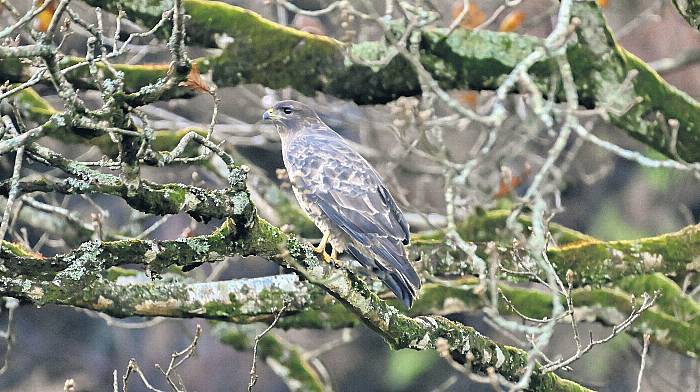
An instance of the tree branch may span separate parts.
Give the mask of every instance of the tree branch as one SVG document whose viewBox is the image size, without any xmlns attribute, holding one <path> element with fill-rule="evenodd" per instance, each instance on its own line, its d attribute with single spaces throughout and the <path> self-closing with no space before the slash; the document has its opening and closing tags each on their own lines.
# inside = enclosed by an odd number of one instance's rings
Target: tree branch
<svg viewBox="0 0 700 392">
<path fill-rule="evenodd" d="M 367 66 L 348 63 L 342 43 L 330 38 L 298 31 L 269 21 L 248 10 L 216 1 L 188 0 L 184 5 L 190 17 L 192 42 L 211 46 L 217 33 L 237 38 L 225 47 L 223 54 L 210 60 L 214 81 L 220 86 L 230 86 L 242 83 L 258 83 L 274 88 L 293 87 L 307 95 L 319 91 L 365 104 L 391 101 L 401 96 L 416 95 L 420 90 L 417 76 L 410 64 L 400 56 L 396 56 L 384 66 L 373 69 Z M 595 1 L 575 2 L 572 13 L 582 21 L 577 31 L 578 42 L 569 47 L 567 55 L 578 90 L 580 102 L 587 107 L 604 109 L 614 124 L 664 154 L 690 162 L 700 162 L 700 104 L 689 96 L 664 81 L 653 69 L 617 44 Z M 539 38 L 481 30 L 476 31 L 457 29 L 448 37 L 442 29 L 423 32 L 421 43 L 421 62 L 443 88 L 487 90 L 496 89 L 513 68 L 543 43 Z M 133 18 L 147 25 L 156 22 L 164 10 L 160 6 L 143 7 L 137 2 L 120 2 L 105 0 L 91 0 L 89 4 L 116 11 L 118 3 Z M 370 61 L 382 58 L 388 50 L 382 42 L 365 42 L 349 48 L 354 58 Z M 536 85 L 546 87 L 549 76 L 556 71 L 556 64 L 550 59 L 534 64 L 530 73 Z"/>
<path fill-rule="evenodd" d="M 692 225 L 675 232 L 640 239 L 613 241 L 602 241 L 553 223 L 551 227 L 553 236 L 561 246 L 550 246 L 547 250 L 547 256 L 563 281 L 567 281 L 566 276 L 567 269 L 573 272 L 573 281 L 575 288 L 587 285 L 599 286 L 618 281 L 626 276 L 658 272 L 668 276 L 682 277 L 691 272 L 700 270 L 697 257 L 700 252 L 700 225 Z M 476 242 L 479 254 L 485 256 L 489 241 L 497 241 L 502 267 L 510 270 L 524 272 L 519 253 L 512 245 L 512 237 L 506 229 L 506 222 L 509 212 L 496 210 L 477 215 L 461 224 L 458 229 L 461 236 L 467 241 Z M 445 233 L 441 231 L 414 235 L 411 250 L 415 258 L 420 257 L 424 269 L 438 275 L 461 275 L 470 270 L 468 256 L 454 249 L 447 249 L 443 245 Z M 529 232 L 529 219 L 521 216 L 520 223 L 524 225 L 525 234 Z"/>
<path fill-rule="evenodd" d="M 486 372 L 488 368 L 493 368 L 507 379 L 513 381 L 518 380 L 521 369 L 527 364 L 527 353 L 515 348 L 498 344 L 480 334 L 474 329 L 438 316 L 412 318 L 402 314 L 395 308 L 378 298 L 361 279 L 345 270 L 332 267 L 318 259 L 309 247 L 303 245 L 263 220 L 252 215 L 253 219 L 240 215 L 234 220 L 230 219 L 212 235 L 168 241 L 138 241 L 88 242 L 71 254 L 42 260 L 30 257 L 9 246 L 2 247 L 2 261 L 8 271 L 1 281 L 8 295 L 13 296 L 28 290 L 42 297 L 47 290 L 51 295 L 62 289 L 79 296 L 85 283 L 91 281 L 99 281 L 101 272 L 112 266 L 133 262 L 146 264 L 148 270 L 159 272 L 171 265 L 186 265 L 192 262 L 211 259 L 211 255 L 256 255 L 269 258 L 283 266 L 290 267 L 306 279 L 327 291 L 385 339 L 393 348 L 434 349 L 439 339 L 446 339 L 455 360 L 466 364 L 468 351 L 473 356 L 472 367 L 479 372 Z M 542 373 L 538 366 L 530 385 L 531 389 L 545 388 L 549 390 L 586 390 L 551 373 Z M 22 277 L 39 273 L 43 274 L 51 285 L 35 287 L 25 281 Z"/>
</svg>

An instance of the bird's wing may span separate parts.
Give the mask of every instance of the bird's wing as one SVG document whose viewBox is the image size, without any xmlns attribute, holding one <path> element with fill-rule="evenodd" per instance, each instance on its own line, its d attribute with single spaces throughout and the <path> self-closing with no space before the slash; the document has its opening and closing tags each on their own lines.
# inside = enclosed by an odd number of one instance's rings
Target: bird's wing
<svg viewBox="0 0 700 392">
<path fill-rule="evenodd" d="M 355 152 L 337 135 L 330 132 L 326 134 L 312 133 L 296 137 L 287 148 L 286 155 L 287 162 L 292 168 L 293 182 L 299 192 L 303 192 L 306 199 L 315 204 L 325 216 L 354 241 L 354 246 L 349 246 L 348 250 L 362 264 L 378 272 L 385 272 L 387 276 L 383 279 L 397 295 L 401 296 L 405 303 L 410 304 L 420 286 L 420 280 L 407 258 L 403 245 L 409 242 L 409 228 L 399 208 L 375 171 L 360 155 Z"/>
<path fill-rule="evenodd" d="M 396 203 L 373 168 L 361 156 L 355 152 L 337 135 L 325 135 L 309 134 L 295 139 L 290 145 L 287 152 L 287 159 L 293 168 L 293 181 L 298 190 L 304 192 L 307 198 L 314 201 L 325 214 L 341 227 L 354 239 L 371 234 L 388 236 L 406 244 L 409 238 L 409 227 Z"/>
</svg>

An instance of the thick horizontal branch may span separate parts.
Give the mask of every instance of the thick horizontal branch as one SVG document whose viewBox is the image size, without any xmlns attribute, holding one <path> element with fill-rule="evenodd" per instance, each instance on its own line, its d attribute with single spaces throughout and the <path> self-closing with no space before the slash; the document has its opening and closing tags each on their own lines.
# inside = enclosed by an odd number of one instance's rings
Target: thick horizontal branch
<svg viewBox="0 0 700 392">
<path fill-rule="evenodd" d="M 215 35 L 225 34 L 235 38 L 218 57 L 199 61 L 199 67 L 211 68 L 214 80 L 220 86 L 229 86 L 245 83 L 257 83 L 276 88 L 290 86 L 308 94 L 319 91 L 364 103 L 386 102 L 401 96 L 418 94 L 420 90 L 415 72 L 402 57 L 396 57 L 385 66 L 375 69 L 347 62 L 342 44 L 330 38 L 306 33 L 273 23 L 245 9 L 213 1 L 189 0 L 184 3 L 191 17 L 190 39 L 196 44 L 211 45 Z M 595 2 L 579 2 L 574 5 L 574 15 L 582 21 L 577 31 L 578 42 L 569 47 L 568 54 L 581 102 L 587 106 L 605 109 L 613 123 L 637 138 L 669 156 L 691 162 L 700 161 L 700 106 L 697 101 L 665 82 L 653 69 L 617 44 Z M 446 38 L 440 29 L 423 33 L 422 62 L 444 88 L 495 89 L 514 66 L 542 44 L 538 38 L 507 33 L 462 30 L 458 29 Z M 164 77 L 170 67 L 166 65 L 115 65 L 124 75 L 125 86 L 133 92 Z M 146 24 L 160 20 L 164 5 L 144 7 L 133 2 L 88 1 L 116 12 L 117 7 L 124 7 L 130 16 Z M 383 43 L 364 42 L 350 48 L 355 57 L 365 60 L 376 60 L 386 54 L 387 50 Z M 27 80 L 26 72 L 21 64 L 7 60 L 0 63 L 0 74 L 12 81 Z M 554 67 L 549 61 L 536 63 L 531 69 L 535 82 L 544 88 Z M 89 81 L 84 68 L 68 75 L 77 80 Z M 64 67 L 73 64 L 80 59 L 64 60 Z"/>
<path fill-rule="evenodd" d="M 155 317 L 198 318 L 230 321 L 243 324 L 269 320 L 285 303 L 289 309 L 285 326 L 298 328 L 319 327 L 313 318 L 307 325 L 303 315 L 297 315 L 301 309 L 324 305 L 325 292 L 310 284 L 301 284 L 297 276 L 292 274 L 257 278 L 201 283 L 184 282 L 173 276 L 154 282 L 142 273 L 132 270 L 112 270 L 104 276 L 73 284 L 67 284 L 59 278 L 52 280 L 31 279 L 27 277 L 12 278 L 0 277 L 2 293 L 38 305 L 54 304 L 65 305 L 92 310 L 115 317 Z"/>
<path fill-rule="evenodd" d="M 217 282 L 196 283 L 184 282 L 172 277 L 162 281 L 152 281 L 134 270 L 110 269 L 104 276 L 93 273 L 95 265 L 71 265 L 59 267 L 56 259 L 34 260 L 29 253 L 20 259 L 8 259 L 8 264 L 24 265 L 26 270 L 13 269 L 12 273 L 5 274 L 0 281 L 3 295 L 9 295 L 38 305 L 53 304 L 67 305 L 89 309 L 116 317 L 154 316 L 186 318 L 193 317 L 242 323 L 271 320 L 284 305 L 287 310 L 277 326 L 284 328 L 341 328 L 355 325 L 357 319 L 324 291 L 309 282 L 300 281 L 295 274 Z M 700 355 L 700 318 L 698 305 L 685 297 L 675 283 L 660 275 L 625 278 L 618 289 L 578 289 L 573 291 L 573 303 L 577 310 L 577 318 L 613 325 L 632 311 L 631 295 L 619 289 L 638 295 L 659 290 L 663 294 L 656 307 L 645 312 L 627 332 L 639 337 L 650 331 L 658 344 L 682 353 Z M 478 311 L 484 307 L 484 298 L 472 289 L 479 285 L 476 278 L 463 278 L 448 285 L 426 284 L 410 314 L 414 315 L 464 311 Z M 500 289 L 519 312 L 533 318 L 545 318 L 551 316 L 551 295 L 538 290 L 500 284 Z M 118 259 L 126 265 L 146 259 L 135 254 L 128 256 L 108 256 L 108 260 Z M 155 244 L 148 242 L 143 247 L 157 248 L 170 255 L 168 242 Z M 501 313 L 513 315 L 510 307 L 500 302 Z M 38 265 L 55 266 L 55 271 L 39 270 Z M 152 267 L 162 267 L 162 263 L 152 262 Z M 69 280 L 65 279 L 68 273 L 74 276 Z"/>
<path fill-rule="evenodd" d="M 147 251 L 118 254 L 91 254 L 85 245 L 72 254 L 59 258 L 40 258 L 16 245 L 4 241 L 2 265 L 6 269 L 0 278 L 0 293 L 38 305 L 57 304 L 93 310 L 118 318 L 139 316 L 150 317 L 198 318 L 246 323 L 271 320 L 284 304 L 287 310 L 278 325 L 284 328 L 339 328 L 356 325 L 356 319 L 348 312 L 340 309 L 335 300 L 317 286 L 299 280 L 295 273 L 274 276 L 213 282 L 190 282 L 184 277 L 168 274 L 163 279 L 154 281 L 142 272 L 108 266 L 127 264 L 143 264 L 153 273 L 180 262 L 184 265 L 193 258 L 187 257 L 180 260 L 172 252 L 189 248 L 170 242 L 147 242 L 139 244 L 138 248 L 151 248 L 154 255 L 159 249 L 162 253 L 149 262 Z M 207 246 L 201 237 L 192 242 L 202 247 Z M 171 255 L 172 259 L 164 263 L 163 254 Z M 104 252 L 116 246 L 106 245 Z M 223 249 L 211 248 L 213 254 Z M 96 262 L 87 262 L 94 257 Z M 63 263 L 68 258 L 72 263 Z M 131 241 L 132 246 L 139 241 Z M 203 257 L 196 260 L 207 260 Z"/>
<path fill-rule="evenodd" d="M 641 239 L 614 241 L 601 241 L 570 229 L 554 224 L 550 228 L 554 237 L 561 245 L 548 247 L 547 256 L 564 282 L 568 270 L 572 270 L 574 287 L 589 285 L 597 287 L 617 281 L 627 276 L 653 273 L 657 272 L 677 278 L 681 278 L 691 272 L 700 271 L 697 256 L 700 252 L 700 225 L 687 226 L 679 231 Z M 476 215 L 459 226 L 458 230 L 464 239 L 477 244 L 479 254 L 485 256 L 489 241 L 497 242 L 501 265 L 506 268 L 523 272 L 520 252 L 512 246 L 512 237 L 506 229 L 506 220 L 510 212 L 499 210 Z M 465 254 L 444 246 L 444 233 L 440 231 L 430 232 L 413 236 L 411 251 L 417 260 L 420 256 L 422 268 L 436 275 L 460 275 L 470 271 L 469 259 Z M 520 223 L 524 225 L 525 233 L 529 230 L 527 217 L 520 217 Z"/>
<path fill-rule="evenodd" d="M 686 297 L 675 283 L 660 275 L 629 276 L 617 288 L 580 288 L 572 291 L 572 301 L 575 308 L 575 316 L 577 320 L 594 321 L 611 326 L 618 324 L 633 311 L 633 294 L 639 297 L 644 293 L 661 292 L 660 301 L 653 308 L 646 310 L 625 332 L 641 339 L 645 333 L 650 333 L 655 342 L 660 345 L 685 355 L 696 356 L 700 355 L 700 323 L 697 304 Z M 423 295 L 411 311 L 416 313 L 447 312 L 455 312 L 484 309 L 484 298 L 473 290 L 479 283 L 476 278 L 464 278 L 454 282 L 448 287 L 436 284 L 428 284 L 422 291 Z M 536 319 L 546 319 L 552 315 L 552 300 L 551 293 L 535 289 L 502 284 L 497 287 L 520 314 Z M 513 315 L 511 307 L 499 300 L 499 310 L 502 314 Z M 570 319 L 563 319 L 562 322 L 568 323 Z M 566 299 L 561 298 L 563 306 Z"/>
<path fill-rule="evenodd" d="M 38 277 L 45 281 L 54 281 L 63 285 L 78 285 L 78 289 L 93 280 L 97 280 L 108 268 L 130 264 L 144 265 L 150 272 L 158 274 L 166 272 L 172 266 L 192 267 L 202 263 L 221 260 L 225 255 L 250 255 L 248 245 L 239 241 L 235 242 L 230 240 L 236 239 L 238 228 L 229 220 L 211 234 L 163 241 L 145 240 L 89 241 L 69 253 L 46 258 L 37 258 L 30 254 L 10 249 L 5 242 L 0 254 L 2 255 L 3 276 L 10 279 L 20 279 L 24 277 Z"/>
<path fill-rule="evenodd" d="M 216 35 L 226 35 L 233 38 L 220 56 L 210 59 L 213 77 L 218 86 L 229 86 L 245 83 L 258 83 L 274 88 L 290 86 L 306 94 L 320 91 L 361 103 L 383 103 L 401 96 L 415 95 L 421 92 L 415 72 L 403 58 L 396 56 L 384 66 L 374 69 L 346 61 L 344 45 L 330 38 L 298 31 L 269 21 L 248 10 L 216 1 L 188 0 L 184 5 L 191 16 L 189 32 L 192 44 L 213 45 Z M 574 3 L 573 13 L 581 22 L 577 30 L 577 42 L 569 46 L 567 52 L 578 90 L 580 101 L 587 107 L 605 109 L 613 123 L 628 133 L 667 155 L 691 162 L 700 161 L 700 105 L 691 97 L 670 85 L 646 64 L 617 45 L 595 1 Z M 442 30 L 424 31 L 421 44 L 422 62 L 444 88 L 495 89 L 515 66 L 543 43 L 539 38 L 521 35 L 480 30 L 474 31 L 457 29 L 447 38 Z M 144 7 L 141 2 L 101 0 L 90 0 L 89 4 L 115 11 L 120 7 L 131 17 L 147 25 L 154 23 L 159 19 L 165 6 Z M 389 52 L 381 42 L 366 42 L 354 45 L 349 49 L 355 57 L 368 61 L 377 60 Z M 556 68 L 550 59 L 533 65 L 530 71 L 536 83 L 548 92 L 548 78 Z"/>
<path fill-rule="evenodd" d="M 676 232 L 657 236 L 632 240 L 614 241 L 585 241 L 566 245 L 560 248 L 551 249 L 548 253 L 550 260 L 558 271 L 565 271 L 569 269 L 575 272 L 575 280 L 582 284 L 592 284 L 596 285 L 618 280 L 627 276 L 658 272 L 668 276 L 682 277 L 691 272 L 700 270 L 696 256 L 700 253 L 700 225 L 693 225 Z"/>
</svg>

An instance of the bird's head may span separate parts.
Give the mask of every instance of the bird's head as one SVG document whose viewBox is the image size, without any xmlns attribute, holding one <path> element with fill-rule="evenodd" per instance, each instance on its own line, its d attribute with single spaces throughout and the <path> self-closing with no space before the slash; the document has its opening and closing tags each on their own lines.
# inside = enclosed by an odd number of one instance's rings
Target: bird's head
<svg viewBox="0 0 700 392">
<path fill-rule="evenodd" d="M 322 122 L 313 110 L 303 103 L 291 100 L 285 100 L 276 103 L 275 105 L 264 112 L 262 117 L 264 121 L 271 122 L 276 125 L 280 133 L 293 129 L 299 129 L 309 125 L 315 125 Z"/>
</svg>

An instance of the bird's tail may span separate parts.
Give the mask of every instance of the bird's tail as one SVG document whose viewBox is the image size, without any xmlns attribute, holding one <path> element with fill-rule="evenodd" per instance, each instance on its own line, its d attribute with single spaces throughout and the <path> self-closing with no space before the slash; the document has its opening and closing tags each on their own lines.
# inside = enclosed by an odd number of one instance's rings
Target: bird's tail
<svg viewBox="0 0 700 392">
<path fill-rule="evenodd" d="M 364 266 L 372 270 L 408 309 L 410 309 L 419 292 L 421 284 L 420 279 L 415 271 L 406 258 L 404 257 L 401 263 L 396 262 L 395 257 L 391 257 L 394 261 L 393 265 L 400 267 L 396 269 L 388 269 L 380 262 L 375 261 L 373 257 L 366 255 L 354 246 L 350 245 L 347 249 L 350 254 Z"/>
<path fill-rule="evenodd" d="M 398 272 L 392 271 L 384 271 L 383 274 L 379 272 L 379 277 L 405 306 L 408 310 L 411 308 L 413 303 L 417 296 L 417 292 L 419 285 L 418 286 L 407 276 Z M 417 274 L 415 279 L 418 280 Z"/>
</svg>

